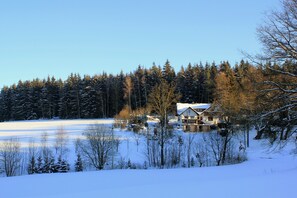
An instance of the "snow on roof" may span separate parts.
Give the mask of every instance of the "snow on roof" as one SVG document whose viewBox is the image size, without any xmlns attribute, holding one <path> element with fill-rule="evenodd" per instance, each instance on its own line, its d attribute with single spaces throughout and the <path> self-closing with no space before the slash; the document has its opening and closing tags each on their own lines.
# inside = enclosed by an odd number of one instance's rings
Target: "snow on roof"
<svg viewBox="0 0 297 198">
<path fill-rule="evenodd" d="M 177 103 L 177 114 L 179 115 L 184 112 L 187 108 L 191 107 L 193 109 L 207 109 L 212 105 L 209 103 Z"/>
</svg>

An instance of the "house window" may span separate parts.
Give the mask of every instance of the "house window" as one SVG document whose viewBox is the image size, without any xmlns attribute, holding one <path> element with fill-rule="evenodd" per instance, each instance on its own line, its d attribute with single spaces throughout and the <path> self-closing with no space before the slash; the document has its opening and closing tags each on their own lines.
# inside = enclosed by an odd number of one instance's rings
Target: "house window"
<svg viewBox="0 0 297 198">
<path fill-rule="evenodd" d="M 196 120 L 192 119 L 191 119 L 187 121 L 189 122 L 187 123 L 196 123 Z"/>
<path fill-rule="evenodd" d="M 213 121 L 213 117 L 208 117 L 208 121 Z"/>
</svg>

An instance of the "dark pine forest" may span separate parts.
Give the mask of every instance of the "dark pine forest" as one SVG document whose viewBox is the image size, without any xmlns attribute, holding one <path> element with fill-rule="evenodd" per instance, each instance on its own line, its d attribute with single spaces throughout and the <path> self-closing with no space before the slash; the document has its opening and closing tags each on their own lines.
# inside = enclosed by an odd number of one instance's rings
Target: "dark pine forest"
<svg viewBox="0 0 297 198">
<path fill-rule="evenodd" d="M 135 71 L 128 73 L 121 72 L 115 75 L 104 73 L 92 76 L 86 75 L 82 77 L 78 74 L 70 74 L 66 80 L 57 79 L 53 76 L 50 76 L 46 79 L 36 79 L 19 82 L 10 86 L 6 86 L 1 89 L 0 102 L 0 121 L 19 120 L 46 119 L 58 118 L 65 119 L 90 118 L 101 118 L 112 117 L 119 113 L 125 105 L 130 104 L 132 109 L 145 108 L 148 101 L 148 97 L 153 87 L 159 83 L 162 79 L 176 86 L 176 91 L 181 95 L 180 102 L 199 102 L 203 103 L 213 102 L 216 87 L 215 83 L 215 79 L 219 72 L 226 72 L 233 69 L 233 71 L 249 63 L 242 61 L 233 67 L 227 62 L 221 62 L 218 66 L 214 63 L 198 64 L 189 64 L 185 67 L 182 66 L 177 73 L 168 61 L 168 59 L 163 66 L 157 66 L 154 64 L 149 68 L 138 66 Z M 129 99 L 127 96 L 127 90 L 130 90 Z"/>
</svg>

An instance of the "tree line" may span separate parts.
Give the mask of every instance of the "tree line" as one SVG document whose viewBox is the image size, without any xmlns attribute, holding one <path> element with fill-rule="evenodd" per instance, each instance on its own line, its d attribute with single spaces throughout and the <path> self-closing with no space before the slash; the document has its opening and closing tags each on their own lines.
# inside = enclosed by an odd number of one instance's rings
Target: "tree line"
<svg viewBox="0 0 297 198">
<path fill-rule="evenodd" d="M 72 74 L 64 81 L 57 79 L 53 76 L 46 79 L 36 79 L 24 81 L 20 81 L 12 86 L 6 86 L 1 89 L 0 100 L 0 121 L 18 120 L 47 119 L 57 118 L 66 119 L 89 118 L 101 118 L 112 117 L 119 113 L 126 104 L 133 110 L 140 108 L 146 107 L 148 102 L 148 97 L 154 86 L 160 83 L 163 78 L 168 83 L 174 83 L 176 86 L 176 91 L 181 94 L 181 102 L 211 102 L 214 100 L 215 78 L 219 70 L 217 64 L 189 64 L 186 68 L 182 67 L 179 72 L 175 72 L 168 59 L 163 67 L 154 65 L 148 69 L 140 66 L 133 72 L 125 74 L 121 72 L 115 75 L 104 73 L 92 76 L 86 75 L 82 77 L 78 74 Z"/>
<path fill-rule="evenodd" d="M 9 87 L 3 87 L 0 96 L 0 121 L 16 120 L 49 119 L 57 118 L 66 119 L 89 118 L 100 118 L 113 117 L 128 105 L 130 110 L 134 110 L 149 107 L 150 97 L 159 85 L 163 83 L 171 85 L 179 96 L 177 101 L 191 103 L 196 102 L 217 103 L 225 115 L 234 123 L 246 123 L 250 122 L 250 126 L 255 126 L 259 132 L 259 136 L 265 132 L 283 131 L 281 139 L 286 139 L 291 134 L 292 128 L 290 123 L 295 123 L 295 116 L 291 116 L 295 111 L 287 108 L 274 111 L 295 101 L 291 100 L 295 93 L 287 89 L 293 89 L 295 85 L 295 76 L 288 76 L 287 73 L 295 74 L 295 62 L 289 60 L 282 63 L 269 62 L 255 65 L 243 60 L 231 67 L 228 61 L 218 64 L 189 64 L 186 68 L 182 67 L 177 73 L 167 60 L 163 67 L 154 65 L 150 68 L 138 67 L 135 71 L 128 74 L 121 73 L 116 75 L 103 73 L 99 75 L 81 77 L 79 74 L 72 74 L 64 81 L 50 77 L 42 80 L 36 79 L 29 81 L 21 81 Z M 167 113 L 175 113 L 169 111 Z"/>
</svg>

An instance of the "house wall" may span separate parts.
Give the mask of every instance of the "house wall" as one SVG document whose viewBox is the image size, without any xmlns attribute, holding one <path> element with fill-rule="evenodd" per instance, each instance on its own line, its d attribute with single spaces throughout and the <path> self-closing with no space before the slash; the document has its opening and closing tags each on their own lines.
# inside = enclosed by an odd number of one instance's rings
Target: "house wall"
<svg viewBox="0 0 297 198">
<path fill-rule="evenodd" d="M 192 107 L 188 107 L 188 109 L 184 110 L 185 111 L 181 113 L 178 118 L 179 123 L 182 127 L 184 131 L 193 131 L 191 132 L 198 131 L 207 131 L 211 130 L 211 125 L 217 125 L 220 121 L 221 120 L 218 113 L 210 112 L 207 111 L 207 109 L 200 109 L 198 108 L 192 109 Z"/>
<path fill-rule="evenodd" d="M 220 119 L 218 117 L 208 116 L 202 116 L 202 121 L 206 124 L 213 125 L 217 125 L 215 124 L 219 123 Z M 209 120 L 209 117 L 212 117 L 212 120 Z"/>
<path fill-rule="evenodd" d="M 195 116 L 189 112 L 185 115 L 181 115 L 179 121 L 180 119 L 180 124 L 182 127 L 184 131 L 196 132 L 201 131 L 207 131 L 211 130 L 210 126 L 213 125 L 217 125 L 215 124 L 219 123 L 220 119 L 221 118 L 209 115 L 203 115 L 202 113 L 199 117 L 195 112 Z M 189 119 L 193 120 L 195 119 L 197 120 L 196 123 L 183 123 L 182 120 L 186 119 L 185 116 L 186 116 L 189 115 L 188 118 Z M 204 124 L 198 124 L 198 120 L 200 118 L 201 120 L 201 117 Z"/>
<path fill-rule="evenodd" d="M 188 109 L 182 113 L 181 116 L 183 118 L 186 116 L 192 117 L 196 117 L 197 119 L 197 115 L 192 109 Z"/>
<path fill-rule="evenodd" d="M 178 121 L 179 119 L 179 124 L 182 125 L 184 125 L 183 120 L 185 119 L 198 120 L 198 116 L 192 109 L 188 109 L 185 111 L 180 115 Z"/>
</svg>

